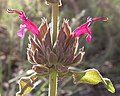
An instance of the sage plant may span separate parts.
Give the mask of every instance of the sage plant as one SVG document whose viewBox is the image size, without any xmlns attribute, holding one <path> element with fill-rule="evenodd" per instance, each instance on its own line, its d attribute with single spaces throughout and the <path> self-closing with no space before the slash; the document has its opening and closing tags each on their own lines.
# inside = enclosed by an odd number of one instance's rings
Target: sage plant
<svg viewBox="0 0 120 96">
<path fill-rule="evenodd" d="M 36 80 L 42 77 L 50 78 L 49 79 L 49 86 L 48 95 L 51 96 L 57 96 L 57 88 L 58 76 L 59 78 L 68 77 L 72 77 L 74 81 L 73 81 L 75 84 L 82 83 L 97 84 L 101 82 L 104 84 L 108 91 L 112 92 L 114 94 L 115 90 L 109 78 L 103 78 L 102 76 L 97 69 L 88 69 L 84 71 L 72 70 L 71 71 L 70 67 L 74 67 L 80 63 L 85 53 L 83 48 L 78 48 L 79 44 L 78 40 L 82 34 L 87 34 L 86 39 L 87 42 L 90 42 L 92 38 L 91 36 L 91 32 L 89 28 L 90 24 L 94 22 L 94 21 L 101 20 L 105 21 L 109 20 L 105 17 L 101 17 L 91 18 L 90 15 L 87 19 L 87 22 L 83 24 L 77 28 L 73 31 L 72 31 L 70 26 L 69 25 L 69 21 L 65 18 L 62 25 L 61 23 L 60 29 L 58 28 L 59 24 L 58 22 L 59 8 L 62 4 L 61 5 L 61 0 L 46 0 L 47 5 L 51 5 L 52 7 L 52 26 L 48 26 L 47 21 L 47 19 L 43 18 L 42 17 L 42 22 L 39 28 L 26 17 L 24 11 L 20 11 L 12 9 L 8 9 L 8 13 L 14 13 L 18 14 L 20 19 L 22 23 L 18 32 L 17 33 L 18 36 L 21 37 L 23 36 L 23 32 L 25 28 L 29 30 L 32 34 L 32 36 L 29 36 L 29 42 L 27 50 L 27 58 L 29 62 L 33 65 L 32 69 L 34 72 L 33 74 L 27 77 L 22 77 L 19 81 L 19 90 L 16 94 L 16 96 L 22 96 L 33 89 L 35 87 L 34 83 L 35 85 Z"/>
</svg>

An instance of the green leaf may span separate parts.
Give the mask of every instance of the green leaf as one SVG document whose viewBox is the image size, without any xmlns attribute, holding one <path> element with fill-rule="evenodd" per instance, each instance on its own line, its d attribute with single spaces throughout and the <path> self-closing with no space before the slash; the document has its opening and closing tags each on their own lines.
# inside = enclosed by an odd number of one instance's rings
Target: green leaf
<svg viewBox="0 0 120 96">
<path fill-rule="evenodd" d="M 110 79 L 106 78 L 103 78 L 106 83 L 105 87 L 112 93 L 116 92 L 115 91 L 114 87 Z"/>
<path fill-rule="evenodd" d="M 34 87 L 34 82 L 36 79 L 37 78 L 36 75 L 32 75 L 28 77 L 22 77 L 19 82 L 19 92 L 16 93 L 16 96 L 22 96 L 27 93 L 31 91 Z"/>
<path fill-rule="evenodd" d="M 113 94 L 115 91 L 115 90 L 113 86 L 111 81 L 107 78 L 103 78 L 99 72 L 98 70 L 94 69 L 90 69 L 80 72 L 73 72 L 73 75 L 74 83 L 86 83 L 93 84 L 97 84 L 101 82 L 103 82 L 108 91 L 112 92 Z"/>
</svg>

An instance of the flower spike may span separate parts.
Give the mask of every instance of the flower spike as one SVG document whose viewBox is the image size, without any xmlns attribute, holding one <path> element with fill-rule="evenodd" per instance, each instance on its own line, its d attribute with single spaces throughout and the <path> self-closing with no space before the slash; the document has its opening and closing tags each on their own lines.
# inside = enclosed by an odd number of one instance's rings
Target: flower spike
<svg viewBox="0 0 120 96">
<path fill-rule="evenodd" d="M 97 17 L 92 19 L 90 16 L 87 18 L 87 22 L 83 24 L 74 30 L 72 34 L 73 36 L 77 37 L 83 34 L 87 34 L 86 41 L 89 42 L 90 42 L 92 37 L 91 36 L 91 32 L 89 28 L 89 25 L 93 22 L 97 20 L 101 20 L 106 21 L 109 19 L 105 17 Z"/>
<path fill-rule="evenodd" d="M 12 9 L 8 9 L 7 12 L 10 13 L 14 13 L 18 14 L 21 21 L 23 21 L 21 25 L 20 24 L 20 29 L 17 33 L 18 36 L 21 37 L 23 36 L 23 31 L 25 28 L 32 32 L 34 35 L 38 34 L 38 30 L 37 26 L 28 19 L 25 15 L 24 11 L 19 11 Z"/>
</svg>

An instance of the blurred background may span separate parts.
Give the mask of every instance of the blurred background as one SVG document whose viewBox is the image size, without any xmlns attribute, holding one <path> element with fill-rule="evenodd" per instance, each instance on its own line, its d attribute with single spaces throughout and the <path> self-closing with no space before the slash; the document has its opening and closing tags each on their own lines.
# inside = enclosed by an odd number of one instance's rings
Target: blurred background
<svg viewBox="0 0 120 96">
<path fill-rule="evenodd" d="M 71 26 L 73 31 L 77 26 L 78 26 L 83 23 L 86 22 L 86 18 L 89 16 L 95 17 L 100 16 L 104 16 L 109 18 L 110 19 L 106 22 L 98 21 L 92 24 L 90 28 L 91 28 L 92 32 L 92 38 L 93 36 L 92 42 L 88 43 L 85 40 L 85 36 L 82 36 L 79 42 L 80 42 L 80 47 L 84 46 L 85 48 L 86 53 L 81 64 L 76 67 L 82 70 L 88 69 L 90 68 L 94 68 L 98 69 L 103 76 L 103 77 L 107 77 L 110 78 L 114 85 L 116 90 L 117 91 L 113 94 L 107 91 L 104 87 L 102 83 L 96 85 L 82 84 L 74 85 L 71 78 L 67 78 L 61 79 L 58 82 L 59 87 L 58 90 L 58 96 L 120 96 L 120 0 L 62 0 L 63 5 L 60 9 L 60 15 L 59 19 L 60 21 L 60 25 L 61 25 L 63 21 L 63 17 L 69 19 L 69 23 Z M 0 96 L 15 96 L 15 94 L 18 90 L 18 88 L 17 81 L 21 78 L 19 77 L 25 76 L 30 74 L 30 71 L 26 71 L 30 69 L 31 69 L 31 64 L 27 61 L 26 56 L 26 51 L 28 40 L 28 36 L 31 32 L 25 32 L 25 34 L 23 38 L 21 38 L 17 37 L 16 33 L 18 30 L 21 23 L 21 22 L 16 14 L 9 14 L 5 11 L 9 8 L 11 9 L 24 10 L 26 14 L 32 22 L 33 21 L 38 27 L 42 22 L 41 18 L 43 17 L 47 18 L 48 22 L 49 23 L 50 23 L 51 17 L 51 7 L 44 4 L 44 0 L 0 0 Z M 37 82 L 37 87 L 31 92 L 26 95 L 28 96 L 47 96 L 48 81 L 44 78 L 41 78 L 39 82 Z"/>
</svg>

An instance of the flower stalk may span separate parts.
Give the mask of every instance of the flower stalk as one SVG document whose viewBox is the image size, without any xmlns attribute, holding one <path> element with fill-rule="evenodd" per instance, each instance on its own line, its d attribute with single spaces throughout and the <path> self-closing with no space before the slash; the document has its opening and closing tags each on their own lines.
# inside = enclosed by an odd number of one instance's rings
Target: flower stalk
<svg viewBox="0 0 120 96">
<path fill-rule="evenodd" d="M 47 96 L 57 96 L 57 75 L 58 75 L 56 70 L 52 68 L 50 71 L 49 78 L 49 95 Z"/>
<path fill-rule="evenodd" d="M 57 31 L 58 27 L 57 29 L 58 25 L 58 21 L 59 7 L 59 3 L 52 3 L 52 27 L 53 39 L 52 37 L 53 41 L 53 45 L 56 40 L 57 34 L 58 29 Z"/>
</svg>

